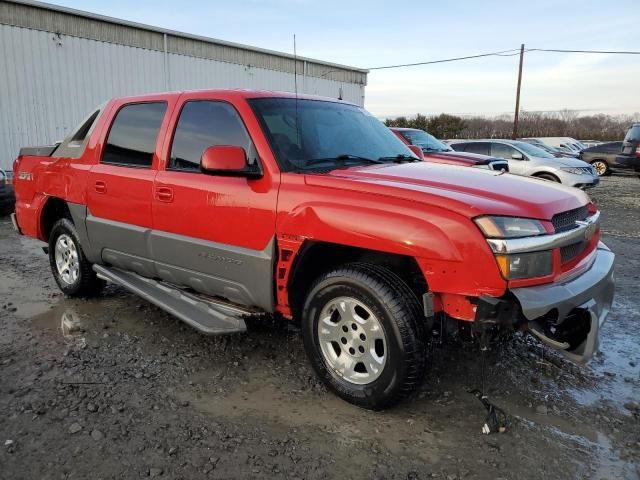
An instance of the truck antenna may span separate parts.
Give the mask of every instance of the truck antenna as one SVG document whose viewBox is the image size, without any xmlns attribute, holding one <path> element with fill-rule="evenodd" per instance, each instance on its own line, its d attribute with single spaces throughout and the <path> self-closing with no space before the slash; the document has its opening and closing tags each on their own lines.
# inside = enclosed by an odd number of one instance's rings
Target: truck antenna
<svg viewBox="0 0 640 480">
<path fill-rule="evenodd" d="M 296 136 L 296 141 L 299 147 L 301 147 L 298 120 L 298 99 L 297 76 L 297 59 L 296 40 L 296 36 L 294 32 L 293 37 L 293 41 L 294 63 L 294 81 L 295 103 L 295 114 Z"/>
</svg>

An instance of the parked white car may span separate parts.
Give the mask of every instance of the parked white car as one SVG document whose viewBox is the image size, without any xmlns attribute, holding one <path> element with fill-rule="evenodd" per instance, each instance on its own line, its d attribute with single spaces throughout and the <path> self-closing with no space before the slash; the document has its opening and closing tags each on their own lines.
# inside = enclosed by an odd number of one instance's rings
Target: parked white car
<svg viewBox="0 0 640 480">
<path fill-rule="evenodd" d="M 535 137 L 535 139 L 540 141 L 550 146 L 563 149 L 579 154 L 583 150 L 588 147 L 579 141 L 573 138 L 569 137 Z"/>
<path fill-rule="evenodd" d="M 509 165 L 509 173 L 526 176 L 532 176 L 561 183 L 565 185 L 584 189 L 596 186 L 599 182 L 599 178 L 594 168 L 582 160 L 571 158 L 556 158 L 551 154 L 529 143 L 512 140 L 489 139 L 485 140 L 459 140 L 453 141 L 449 144 L 454 150 L 489 155 L 507 160 Z"/>
</svg>

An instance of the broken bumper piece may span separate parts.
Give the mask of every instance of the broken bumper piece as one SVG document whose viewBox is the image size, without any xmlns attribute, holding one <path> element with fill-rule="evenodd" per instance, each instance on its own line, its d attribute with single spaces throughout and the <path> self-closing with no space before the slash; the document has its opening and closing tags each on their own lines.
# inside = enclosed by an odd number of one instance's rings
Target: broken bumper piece
<svg viewBox="0 0 640 480">
<path fill-rule="evenodd" d="M 614 295 L 614 254 L 600 241 L 597 250 L 595 260 L 589 269 L 577 277 L 563 282 L 532 287 L 516 288 L 511 290 L 520 304 L 522 313 L 529 322 L 529 330 L 546 344 L 558 350 L 569 359 L 577 363 L 586 363 L 598 349 L 599 330 L 610 311 Z"/>
</svg>

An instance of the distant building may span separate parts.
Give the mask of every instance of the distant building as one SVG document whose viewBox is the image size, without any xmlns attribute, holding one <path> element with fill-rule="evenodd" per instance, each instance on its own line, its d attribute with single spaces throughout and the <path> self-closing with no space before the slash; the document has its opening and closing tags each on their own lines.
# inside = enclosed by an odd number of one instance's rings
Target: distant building
<svg viewBox="0 0 640 480">
<path fill-rule="evenodd" d="M 298 56 L 296 66 L 293 55 L 173 31 L 39 2 L 0 0 L 0 167 L 9 169 L 21 146 L 52 143 L 63 138 L 93 107 L 113 97 L 161 91 L 212 88 L 253 88 L 294 92 L 294 71 L 298 70 L 298 92 L 341 98 L 363 106 L 368 71 Z"/>
</svg>

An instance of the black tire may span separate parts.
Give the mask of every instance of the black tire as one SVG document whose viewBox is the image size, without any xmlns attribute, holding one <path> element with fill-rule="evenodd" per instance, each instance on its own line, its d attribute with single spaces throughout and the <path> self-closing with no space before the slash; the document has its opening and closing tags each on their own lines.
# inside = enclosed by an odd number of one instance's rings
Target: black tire
<svg viewBox="0 0 640 480">
<path fill-rule="evenodd" d="M 537 177 L 545 180 L 552 181 L 557 183 L 561 183 L 559 178 L 552 174 L 548 173 L 540 173 L 535 176 Z"/>
<path fill-rule="evenodd" d="M 353 263 L 323 274 L 313 285 L 308 292 L 302 312 L 302 333 L 306 352 L 315 371 L 328 388 L 343 399 L 360 407 L 377 410 L 387 408 L 408 396 L 419 386 L 425 373 L 426 353 L 425 321 L 421 306 L 411 289 L 396 275 L 385 268 L 369 264 Z M 382 328 L 384 337 L 386 361 L 380 373 L 373 381 L 363 384 L 354 383 L 344 378 L 327 363 L 321 348 L 318 330 L 321 311 L 333 300 L 341 297 L 349 297 L 365 305 L 375 317 Z"/>
<path fill-rule="evenodd" d="M 596 159 L 589 163 L 595 168 L 597 174 L 601 177 L 603 176 L 607 176 L 611 175 L 611 170 L 608 164 L 605 160 L 600 159 Z"/>
<path fill-rule="evenodd" d="M 13 190 L 4 186 L 0 184 L 0 216 L 4 216 L 8 215 L 14 211 L 15 207 L 15 196 Z"/>
<path fill-rule="evenodd" d="M 51 269 L 56 282 L 61 290 L 64 294 L 73 297 L 89 297 L 97 295 L 105 285 L 104 281 L 98 278 L 92 268 L 92 264 L 87 260 L 82 249 L 75 227 L 72 221 L 67 218 L 59 219 L 53 226 L 49 238 L 49 257 Z M 64 280 L 62 275 L 59 271 L 56 262 L 56 245 L 59 238 L 64 235 L 72 241 L 77 255 L 77 278 L 70 282 Z"/>
</svg>

